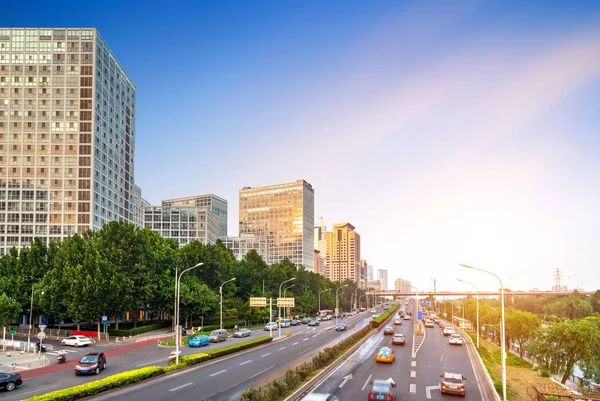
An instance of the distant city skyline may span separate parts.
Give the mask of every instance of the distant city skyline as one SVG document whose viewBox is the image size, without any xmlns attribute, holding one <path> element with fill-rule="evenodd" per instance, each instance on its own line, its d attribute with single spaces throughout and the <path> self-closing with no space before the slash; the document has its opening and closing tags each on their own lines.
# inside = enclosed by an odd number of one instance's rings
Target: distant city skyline
<svg viewBox="0 0 600 401">
<path fill-rule="evenodd" d="M 439 290 L 459 288 L 456 277 L 475 283 L 482 289 L 498 289 L 494 277 L 459 267 L 460 262 L 496 272 L 510 289 L 552 288 L 554 269 L 562 269 L 564 285 L 600 289 L 600 249 L 597 245 L 600 208 L 597 106 L 600 102 L 600 2 L 499 2 L 429 3 L 385 0 L 374 2 L 333 0 L 326 2 L 269 3 L 224 1 L 168 7 L 149 1 L 82 3 L 65 11 L 48 2 L 27 2 L 30 13 L 12 3 L 0 15 L 0 27 L 90 27 L 98 30 L 135 86 L 135 181 L 149 203 L 203 193 L 217 194 L 228 202 L 228 236 L 238 235 L 239 189 L 304 179 L 315 188 L 314 213 L 329 222 L 351 221 L 361 236 L 361 257 L 376 269 L 387 269 L 390 281 L 400 276 L 420 288 L 431 288 L 434 276 Z"/>
</svg>

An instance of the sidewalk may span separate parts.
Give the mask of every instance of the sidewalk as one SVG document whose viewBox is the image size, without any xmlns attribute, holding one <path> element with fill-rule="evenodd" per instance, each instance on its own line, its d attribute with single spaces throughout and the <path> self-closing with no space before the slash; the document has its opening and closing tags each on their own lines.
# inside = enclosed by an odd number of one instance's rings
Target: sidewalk
<svg viewBox="0 0 600 401">
<path fill-rule="evenodd" d="M 22 354 L 19 352 L 0 352 L 0 373 L 4 373 L 21 372 L 25 370 L 34 369 L 48 365 L 51 361 L 42 354 L 42 358 L 35 354 L 30 354 L 26 353 Z"/>
</svg>

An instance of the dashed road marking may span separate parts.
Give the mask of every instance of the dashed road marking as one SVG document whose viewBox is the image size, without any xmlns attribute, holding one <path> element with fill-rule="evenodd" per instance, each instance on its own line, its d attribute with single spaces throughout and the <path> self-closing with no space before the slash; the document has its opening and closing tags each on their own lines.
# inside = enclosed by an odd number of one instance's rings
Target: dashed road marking
<svg viewBox="0 0 600 401">
<path fill-rule="evenodd" d="M 444 356 L 442 353 L 440 360 L 441 363 L 442 361 Z"/>
<path fill-rule="evenodd" d="M 416 384 L 410 384 L 410 390 L 409 388 L 410 393 L 416 393 Z"/>
<path fill-rule="evenodd" d="M 249 361 L 245 361 L 241 363 L 238 364 L 241 366 L 252 362 L 252 360 L 247 360 Z"/>
<path fill-rule="evenodd" d="M 223 370 L 219 371 L 209 375 L 211 377 L 213 377 L 222 373 L 226 372 L 228 370 Z"/>
<path fill-rule="evenodd" d="M 304 338 L 306 339 L 303 339 L 303 341 L 308 341 L 308 338 Z"/>
<path fill-rule="evenodd" d="M 412 367 L 416 367 L 416 361 L 412 361 L 411 364 Z"/>
<path fill-rule="evenodd" d="M 262 355 L 261 356 L 261 357 L 265 357 L 271 354 L 270 352 Z"/>
<path fill-rule="evenodd" d="M 295 342 L 291 345 L 295 345 L 299 344 L 299 342 Z"/>
<path fill-rule="evenodd" d="M 361 391 L 365 391 L 364 390 L 369 383 L 372 377 L 372 375 L 369 375 L 369 376 L 366 381 L 362 388 L 361 387 Z"/>
<path fill-rule="evenodd" d="M 286 349 L 286 347 L 282 347 L 277 350 L 280 351 Z"/>
<path fill-rule="evenodd" d="M 416 371 L 411 371 L 411 378 L 417 377 L 416 376 Z"/>
<path fill-rule="evenodd" d="M 173 392 L 186 387 L 192 385 L 193 383 L 189 382 L 191 383 L 187 383 L 183 385 L 173 388 L 168 391 Z"/>
</svg>

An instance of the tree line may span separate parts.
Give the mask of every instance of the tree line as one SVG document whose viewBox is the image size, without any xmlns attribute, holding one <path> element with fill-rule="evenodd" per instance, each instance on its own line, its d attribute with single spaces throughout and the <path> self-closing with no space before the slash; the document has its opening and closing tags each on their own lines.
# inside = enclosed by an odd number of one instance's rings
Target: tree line
<svg viewBox="0 0 600 401">
<path fill-rule="evenodd" d="M 173 315 L 174 303 L 175 272 L 204 263 L 182 276 L 180 294 L 180 317 L 186 326 L 189 318 L 203 316 L 209 319 L 219 317 L 219 286 L 228 279 L 237 278 L 223 287 L 223 304 L 224 320 L 255 320 L 268 318 L 268 308 L 251 308 L 248 301 L 251 296 L 274 298 L 274 307 L 281 283 L 293 277 L 296 279 L 283 287 L 294 285 L 286 291 L 286 297 L 295 297 L 296 307 L 292 312 L 307 314 L 316 312 L 319 292 L 331 288 L 321 295 L 321 307 L 326 310 L 335 308 L 335 289 L 344 284 L 349 284 L 340 295 L 340 307 L 348 310 L 356 285 L 351 281 L 335 283 L 321 275 L 299 268 L 287 260 L 269 266 L 256 251 L 251 251 L 240 261 L 219 241 L 214 245 L 205 245 L 195 240 L 180 248 L 176 239 L 167 239 L 148 229 L 140 229 L 129 223 L 110 222 L 99 230 L 71 236 L 58 243 L 45 244 L 36 237 L 30 247 L 19 250 L 14 248 L 0 258 L 0 323 L 5 327 L 14 322 L 23 314 L 29 314 L 33 289 L 33 316 L 43 314 L 57 323 L 68 319 L 78 324 L 94 322 L 100 325 L 101 316 L 117 317 L 116 330 L 120 315 L 130 312 L 135 328 L 140 309 L 153 316 L 168 317 Z"/>
</svg>

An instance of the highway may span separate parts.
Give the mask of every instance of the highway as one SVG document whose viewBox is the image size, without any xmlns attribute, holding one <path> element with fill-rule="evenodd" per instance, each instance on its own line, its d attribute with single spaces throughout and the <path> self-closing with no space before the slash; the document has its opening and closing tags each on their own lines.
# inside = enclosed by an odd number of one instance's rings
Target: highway
<svg viewBox="0 0 600 401">
<path fill-rule="evenodd" d="M 427 328 L 424 342 L 415 354 L 413 354 L 413 325 L 405 321 L 401 327 L 395 326 L 395 333 L 404 333 L 408 340 L 405 346 L 391 345 L 391 336 L 384 336 L 381 330 L 371 337 L 341 365 L 318 385 L 314 392 L 336 394 L 341 401 L 367 400 L 371 381 L 377 379 L 385 380 L 392 378 L 397 385 L 396 392 L 396 400 L 442 400 L 452 396 L 442 395 L 439 390 L 440 374 L 445 371 L 461 373 L 467 378 L 465 401 L 480 401 L 486 399 L 480 389 L 466 344 L 462 346 L 448 345 L 448 338 L 444 337 L 438 325 L 432 328 Z M 397 352 L 394 364 L 383 364 L 375 362 L 375 355 L 382 346 L 388 346 Z M 410 304 L 406 307 L 410 310 L 414 306 Z M 414 312 L 412 318 L 417 318 Z"/>
<path fill-rule="evenodd" d="M 271 380 L 282 375 L 286 369 L 300 364 L 302 359 L 311 357 L 321 349 L 336 342 L 368 324 L 371 316 L 364 313 L 344 322 L 348 325 L 348 330 L 344 332 L 333 331 L 335 320 L 324 322 L 314 329 L 305 325 L 297 327 L 298 331 L 290 337 L 272 343 L 215 360 L 197 367 L 193 368 L 93 398 L 98 401 L 114 399 L 135 401 L 142 399 L 149 401 L 162 400 L 169 398 L 201 400 L 209 399 L 213 401 L 222 400 L 239 400 L 241 392 L 249 387 Z"/>
</svg>

